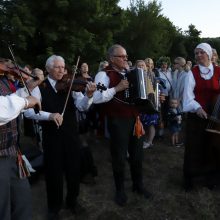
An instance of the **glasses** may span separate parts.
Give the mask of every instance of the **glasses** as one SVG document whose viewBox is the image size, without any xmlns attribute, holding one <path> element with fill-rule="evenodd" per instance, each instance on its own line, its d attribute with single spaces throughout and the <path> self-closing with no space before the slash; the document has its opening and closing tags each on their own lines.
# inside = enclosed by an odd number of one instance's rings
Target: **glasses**
<svg viewBox="0 0 220 220">
<path fill-rule="evenodd" d="M 128 55 L 114 55 L 114 57 L 122 58 L 123 59 L 127 59 L 128 57 Z"/>
</svg>

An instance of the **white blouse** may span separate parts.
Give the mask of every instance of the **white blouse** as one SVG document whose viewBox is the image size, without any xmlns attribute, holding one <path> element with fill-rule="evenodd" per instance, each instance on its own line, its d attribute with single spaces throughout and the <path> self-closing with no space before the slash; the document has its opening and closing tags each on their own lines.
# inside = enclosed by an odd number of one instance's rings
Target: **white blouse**
<svg viewBox="0 0 220 220">
<path fill-rule="evenodd" d="M 190 71 L 186 76 L 184 88 L 183 97 L 183 111 L 186 112 L 196 112 L 198 108 L 202 107 L 201 106 L 196 100 L 195 102 L 195 97 L 194 93 L 195 83 L 196 83 L 192 72 Z M 207 80 L 211 79 L 214 73 L 214 68 L 212 64 L 211 64 L 207 67 L 206 67 L 199 65 L 199 66 L 201 77 Z"/>
<path fill-rule="evenodd" d="M 13 94 L 5 96 L 0 96 L 0 125 L 3 125 L 16 118 L 25 107 L 25 99 L 21 97 L 20 98 L 17 94 L 13 93 Z"/>
</svg>

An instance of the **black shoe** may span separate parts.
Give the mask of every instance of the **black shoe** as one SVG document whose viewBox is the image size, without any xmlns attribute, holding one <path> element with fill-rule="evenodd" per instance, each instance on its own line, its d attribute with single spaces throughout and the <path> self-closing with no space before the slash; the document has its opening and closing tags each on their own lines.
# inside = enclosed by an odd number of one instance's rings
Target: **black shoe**
<svg viewBox="0 0 220 220">
<path fill-rule="evenodd" d="M 90 185 L 95 185 L 96 184 L 95 179 L 92 175 L 92 174 L 89 173 L 87 174 L 83 177 L 82 176 L 81 183 L 82 183 Z"/>
<path fill-rule="evenodd" d="M 83 207 L 77 202 L 76 202 L 74 206 L 70 207 L 66 207 L 69 209 L 71 209 L 69 210 L 73 213 L 71 214 L 80 215 L 86 213 L 86 209 Z"/>
<path fill-rule="evenodd" d="M 116 204 L 120 206 L 124 206 L 125 205 L 127 201 L 127 197 L 124 191 L 117 191 L 115 196 L 115 200 Z"/>
<path fill-rule="evenodd" d="M 133 188 L 133 192 L 136 192 L 137 194 L 142 196 L 146 199 L 152 198 L 152 194 L 145 189 L 143 188 Z"/>
<path fill-rule="evenodd" d="M 47 216 L 47 220 L 59 220 L 60 218 L 59 217 L 59 213 L 57 212 L 51 212 L 49 211 Z"/>
<path fill-rule="evenodd" d="M 183 146 L 185 144 L 183 142 L 179 142 L 174 145 L 178 146 Z"/>
<path fill-rule="evenodd" d="M 193 183 L 192 178 L 185 178 L 184 181 L 184 188 L 186 192 L 189 192 L 193 190 Z"/>
</svg>

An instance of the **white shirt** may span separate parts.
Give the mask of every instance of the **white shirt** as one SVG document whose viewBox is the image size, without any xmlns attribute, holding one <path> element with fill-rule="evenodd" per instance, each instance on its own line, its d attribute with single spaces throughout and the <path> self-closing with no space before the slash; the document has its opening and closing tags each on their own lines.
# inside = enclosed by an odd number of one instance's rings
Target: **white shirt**
<svg viewBox="0 0 220 220">
<path fill-rule="evenodd" d="M 3 125 L 16 118 L 21 112 L 24 109 L 25 105 L 25 99 L 21 97 L 20 97 L 15 93 L 13 93 L 13 94 L 5 96 L 0 96 L 0 125 Z"/>
<path fill-rule="evenodd" d="M 97 73 L 95 77 L 95 82 L 96 84 L 100 83 L 104 85 L 107 89 L 107 90 L 101 92 L 99 91 L 95 91 L 93 97 L 93 102 L 99 104 L 97 103 L 102 103 L 110 101 L 114 96 L 116 93 L 115 88 L 108 88 L 110 83 L 110 80 L 105 71 L 101 71 Z M 124 74 L 123 72 L 122 74 Z"/>
<path fill-rule="evenodd" d="M 183 111 L 186 112 L 196 112 L 197 109 L 201 107 L 201 106 L 196 100 L 195 102 L 195 97 L 194 93 L 195 83 L 196 83 L 192 72 L 190 71 L 187 75 L 186 77 L 184 89 L 183 96 Z M 199 65 L 200 73 L 201 77 L 207 80 L 211 79 L 214 73 L 214 68 L 212 64 L 211 64 L 207 67 L 206 67 Z"/>
<path fill-rule="evenodd" d="M 188 71 L 188 72 L 184 70 L 181 71 L 176 73 L 176 79 L 177 80 L 173 81 L 172 87 L 173 87 L 172 95 L 173 97 L 178 99 L 180 103 L 179 108 L 181 112 L 183 108 L 182 104 L 184 89 L 185 83 L 187 76 L 188 73 L 192 71 Z"/>
<path fill-rule="evenodd" d="M 88 98 L 85 94 L 85 96 L 81 93 L 83 92 L 74 92 L 74 90 L 71 94 L 74 101 L 75 106 L 81 111 L 85 111 L 88 110 L 91 105 L 93 101 L 93 98 Z M 40 111 L 40 114 L 35 114 L 35 113 L 33 109 L 29 109 L 24 112 L 25 117 L 37 120 L 49 120 L 49 117 L 51 113 L 52 112 Z M 31 94 L 40 100 L 42 100 L 41 92 L 40 91 L 38 87 L 35 87 Z M 52 79 L 48 76 L 49 83 L 50 83 L 55 92 L 57 92 L 55 86 L 57 81 Z"/>
<path fill-rule="evenodd" d="M 169 91 L 170 93 L 172 86 L 171 88 L 172 82 L 172 76 L 170 68 L 168 69 L 165 71 L 164 71 L 161 69 L 158 70 L 159 74 L 159 77 L 165 80 L 166 84 L 166 89 L 164 89 L 163 93 L 167 96 L 169 95 Z"/>
</svg>

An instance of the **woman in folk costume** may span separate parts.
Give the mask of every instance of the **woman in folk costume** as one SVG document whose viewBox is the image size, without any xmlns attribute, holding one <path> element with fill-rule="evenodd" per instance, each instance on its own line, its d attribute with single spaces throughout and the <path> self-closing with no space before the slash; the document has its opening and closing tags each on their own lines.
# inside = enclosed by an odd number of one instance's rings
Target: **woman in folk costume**
<svg viewBox="0 0 220 220">
<path fill-rule="evenodd" d="M 220 170 L 220 152 L 219 147 L 220 135 L 207 131 L 207 127 L 210 122 L 209 117 L 213 110 L 213 106 L 220 91 L 219 78 L 220 80 L 220 67 L 213 65 L 211 61 L 212 55 L 212 49 L 210 45 L 206 43 L 201 43 L 194 50 L 197 65 L 192 68 L 192 71 L 187 74 L 183 96 L 183 111 L 187 112 L 186 131 L 184 166 L 184 170 L 185 190 L 192 189 L 194 177 L 198 176 L 204 178 L 205 182 L 209 186 L 214 184 L 214 179 L 217 180 L 216 177 Z"/>
</svg>

